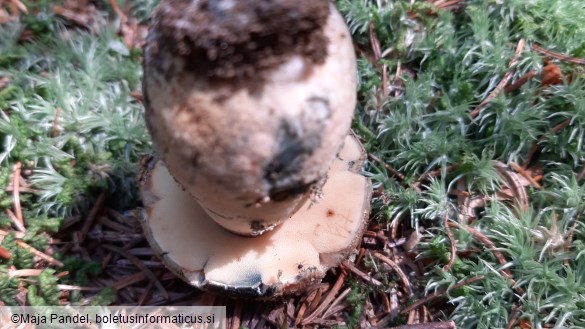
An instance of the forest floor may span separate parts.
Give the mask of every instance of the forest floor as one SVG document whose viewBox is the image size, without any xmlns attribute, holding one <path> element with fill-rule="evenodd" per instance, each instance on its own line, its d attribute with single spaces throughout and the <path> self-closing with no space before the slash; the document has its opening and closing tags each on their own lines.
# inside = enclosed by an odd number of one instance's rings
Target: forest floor
<svg viewBox="0 0 585 329">
<path fill-rule="evenodd" d="M 151 152 L 150 138 L 144 125 L 141 87 L 142 53 L 149 17 L 158 0 L 0 0 L 0 304 L 16 305 L 226 305 L 229 328 L 337 327 L 418 328 L 585 328 L 585 74 L 585 4 L 579 0 L 492 1 L 488 0 L 443 0 L 409 1 L 339 0 L 335 3 L 347 20 L 358 56 L 359 79 L 358 106 L 353 126 L 369 154 L 364 173 L 374 184 L 370 225 L 356 251 L 355 262 L 344 262 L 302 295 L 271 302 L 242 301 L 201 292 L 187 285 L 164 267 L 144 238 L 138 219 L 141 204 L 134 179 L 141 156 Z"/>
</svg>

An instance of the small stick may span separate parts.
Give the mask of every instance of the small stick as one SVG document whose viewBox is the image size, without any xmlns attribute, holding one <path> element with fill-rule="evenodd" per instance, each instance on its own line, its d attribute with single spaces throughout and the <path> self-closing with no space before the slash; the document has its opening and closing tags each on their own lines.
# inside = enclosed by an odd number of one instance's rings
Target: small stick
<svg viewBox="0 0 585 329">
<path fill-rule="evenodd" d="M 137 272 L 137 273 L 127 276 L 124 277 L 117 281 L 113 283 L 112 287 L 116 289 L 117 290 L 124 288 L 133 284 L 141 281 L 147 278 L 144 272 Z"/>
<path fill-rule="evenodd" d="M 491 250 L 494 255 L 498 261 L 501 265 L 505 265 L 507 262 L 504 256 L 501 252 L 497 250 L 495 244 L 486 236 L 480 232 L 468 226 L 463 226 L 458 223 L 448 223 L 454 227 L 463 228 L 473 235 Z M 508 280 L 511 286 L 514 286 L 516 283 L 509 269 L 504 269 L 500 271 L 500 274 Z M 523 295 L 525 293 L 524 289 L 520 287 L 516 287 L 515 290 L 519 295 Z"/>
<path fill-rule="evenodd" d="M 11 277 L 19 277 L 34 276 L 38 276 L 45 270 L 43 269 L 22 269 L 18 270 L 12 270 L 8 272 L 8 276 Z M 69 272 L 65 271 L 57 274 L 55 275 L 60 278 L 65 276 L 69 274 Z"/>
<path fill-rule="evenodd" d="M 514 307 L 512 312 L 511 313 L 508 318 L 508 323 L 506 327 L 506 329 L 511 329 L 515 328 L 519 318 L 520 318 L 521 313 L 519 309 L 516 307 Z"/>
<path fill-rule="evenodd" d="M 517 63 L 519 59 L 525 44 L 525 39 L 520 39 L 517 45 L 515 53 L 512 59 L 509 64 L 507 71 L 502 79 L 491 93 L 470 113 L 471 118 L 477 117 L 482 109 L 493 99 L 502 91 L 512 77 L 513 73 L 513 68 Z"/>
<path fill-rule="evenodd" d="M 64 267 L 64 264 L 56 259 L 36 249 L 24 242 L 20 240 L 16 240 L 16 245 L 30 252 L 34 255 L 55 266 L 60 267 Z"/>
<path fill-rule="evenodd" d="M 59 290 L 74 291 L 92 291 L 97 292 L 95 291 L 99 291 L 103 288 L 97 287 L 84 287 L 71 285 L 59 284 L 58 283 L 57 287 Z"/>
<path fill-rule="evenodd" d="M 326 318 L 330 316 L 334 309 L 341 301 L 344 298 L 351 292 L 351 288 L 348 288 L 342 292 L 331 304 L 323 314 L 324 316 L 322 317 Z"/>
<path fill-rule="evenodd" d="M 578 174 L 576 178 L 578 180 L 576 181 L 581 181 L 585 176 L 585 162 Z"/>
<path fill-rule="evenodd" d="M 414 309 L 409 312 L 409 313 L 407 321 L 407 325 L 411 325 L 418 324 L 419 320 L 419 313 L 418 309 Z"/>
<path fill-rule="evenodd" d="M 59 118 L 61 111 L 62 110 L 58 107 L 56 107 L 55 112 L 52 128 L 52 132 L 53 138 L 55 138 L 57 137 L 59 133 L 58 128 L 59 122 Z"/>
<path fill-rule="evenodd" d="M 333 300 L 335 296 L 339 291 L 344 282 L 347 275 L 346 271 L 341 271 L 340 275 L 334 285 L 329 291 L 317 309 L 301 322 L 302 326 L 306 325 L 312 321 L 318 316 L 324 312 Z"/>
<path fill-rule="evenodd" d="M 7 214 L 15 228 L 20 232 L 26 233 L 26 229 L 24 226 L 18 219 L 14 213 L 9 209 L 5 209 L 5 213 Z"/>
<path fill-rule="evenodd" d="M 321 285 L 316 285 L 309 290 L 306 294 L 306 298 L 303 300 L 295 318 L 294 324 L 298 327 L 303 319 L 304 316 L 307 310 L 312 311 L 315 305 L 312 305 L 316 302 L 319 302 L 321 297 L 322 289 L 325 288 L 329 288 L 329 284 L 319 284 Z"/>
<path fill-rule="evenodd" d="M 137 91 L 132 91 L 128 94 L 137 101 L 141 103 L 144 103 L 144 97 L 142 93 L 143 92 Z"/>
<path fill-rule="evenodd" d="M 518 89 L 530 80 L 534 78 L 537 74 L 536 70 L 532 70 L 527 73 L 514 82 L 505 87 L 504 92 L 507 94 L 512 92 Z"/>
<path fill-rule="evenodd" d="M 577 213 L 574 219 L 574 221 L 569 231 L 568 232 L 564 246 L 564 250 L 567 252 L 570 248 L 572 242 L 573 240 L 575 230 L 576 231 L 578 223 L 580 223 L 580 221 L 579 220 L 585 210 L 585 208 L 581 208 Z M 569 259 L 565 259 L 563 262 L 565 266 L 569 266 Z"/>
<path fill-rule="evenodd" d="M 585 65 L 585 59 L 582 59 L 574 57 L 560 53 L 548 50 L 542 47 L 537 44 L 532 45 L 532 50 L 556 59 L 579 65 Z"/>
<path fill-rule="evenodd" d="M 369 36 L 370 42 L 376 63 L 380 63 L 379 62 L 382 57 L 382 54 L 379 40 L 375 31 L 375 26 L 373 22 L 370 22 L 369 29 Z M 388 86 L 387 65 L 383 63 L 382 70 L 382 94 L 385 98 L 389 95 Z"/>
<path fill-rule="evenodd" d="M 127 16 L 126 15 L 121 9 L 118 4 L 116 0 L 108 0 L 109 3 L 116 14 L 120 19 L 122 24 L 126 23 L 128 20 Z"/>
<path fill-rule="evenodd" d="M 24 237 L 25 233 L 21 232 L 17 232 L 13 231 L 9 232 L 0 229 L 0 236 L 5 236 L 9 234 L 9 233 L 13 233 L 16 239 L 22 239 Z"/>
<path fill-rule="evenodd" d="M 551 129 L 551 132 L 555 133 L 555 134 L 559 132 L 570 125 L 571 121 L 572 120 L 568 119 L 558 124 Z"/>
<path fill-rule="evenodd" d="M 388 80 L 388 68 L 387 64 L 383 64 L 382 69 L 382 94 L 386 99 L 389 95 Z"/>
<path fill-rule="evenodd" d="M 403 73 L 402 65 L 400 62 L 397 66 L 395 74 L 393 78 L 393 82 L 395 83 L 399 83 L 402 75 Z M 397 90 L 395 90 L 394 95 L 396 97 L 400 96 L 401 94 L 401 92 Z"/>
<path fill-rule="evenodd" d="M 393 327 L 393 329 L 456 329 L 456 324 L 452 321 L 448 321 L 450 322 L 433 322 L 418 324 L 400 325 L 402 326 Z"/>
<path fill-rule="evenodd" d="M 516 203 L 520 208 L 521 210 L 526 211 L 529 206 L 529 202 L 528 197 L 524 188 L 520 182 L 516 173 L 510 171 L 508 166 L 501 162 L 493 159 L 494 167 L 500 175 L 506 182 L 514 194 L 515 199 Z"/>
<path fill-rule="evenodd" d="M 242 306 L 240 301 L 239 300 L 235 300 L 234 305 L 233 317 L 233 321 L 231 327 L 235 329 L 235 328 L 239 329 L 240 328 L 242 311 Z"/>
<path fill-rule="evenodd" d="M 361 278 L 368 283 L 372 284 L 376 286 L 381 286 L 382 284 L 381 282 L 373 278 L 359 269 L 352 263 L 346 260 L 342 262 L 342 265 Z"/>
<path fill-rule="evenodd" d="M 145 273 L 149 280 L 153 281 L 158 290 L 159 290 L 165 299 L 169 299 L 168 293 L 151 270 L 146 267 L 139 258 L 128 253 L 121 248 L 111 245 L 103 245 L 104 248 L 116 253 L 124 257 Z"/>
<path fill-rule="evenodd" d="M 9 250 L 5 249 L 5 248 L 0 246 L 0 258 L 7 260 L 11 258 L 11 254 Z"/>
<path fill-rule="evenodd" d="M 380 260 L 387 264 L 397 273 L 406 289 L 409 298 L 413 296 L 412 286 L 411 285 L 409 280 L 407 276 L 402 270 L 396 263 L 386 256 L 378 252 L 374 252 L 373 255 Z"/>
<path fill-rule="evenodd" d="M 43 270 L 41 269 L 22 269 L 18 270 L 14 270 L 8 271 L 8 275 L 10 278 L 17 277 L 37 276 L 41 274 Z"/>
<path fill-rule="evenodd" d="M 0 77 L 0 91 L 1 91 L 7 87 L 10 82 L 10 78 L 7 76 L 2 76 L 4 77 Z"/>
<path fill-rule="evenodd" d="M 457 251 L 456 250 L 456 242 L 454 237 L 448 224 L 449 219 L 447 215 L 445 215 L 444 222 L 445 229 L 447 236 L 449 240 L 450 248 L 450 255 L 448 263 L 443 267 L 443 271 L 449 272 L 454 263 Z"/>
<path fill-rule="evenodd" d="M 13 200 L 14 210 L 16 217 L 20 224 L 24 227 L 24 222 L 23 218 L 21 205 L 20 200 L 20 193 L 19 189 L 20 185 L 20 180 L 22 165 L 20 161 L 15 164 L 13 174 Z"/>
<path fill-rule="evenodd" d="M 378 157 L 371 153 L 368 153 L 368 156 L 381 164 L 395 176 L 401 180 L 402 182 L 405 178 L 405 176 L 397 170 L 390 166 Z"/>
<path fill-rule="evenodd" d="M 542 186 L 532 178 L 530 174 L 526 172 L 524 168 L 513 162 L 511 162 L 509 166 L 529 181 L 531 185 L 537 189 L 542 190 Z"/>
<path fill-rule="evenodd" d="M 36 194 L 41 192 L 41 190 L 24 187 L 21 185 L 19 188 L 20 193 L 29 193 Z M 10 185 L 6 187 L 5 191 L 8 192 L 13 192 L 14 190 L 12 186 L 13 185 Z"/>
<path fill-rule="evenodd" d="M 434 170 L 433 170 L 422 174 L 412 185 L 412 187 L 416 189 L 414 190 L 420 191 L 420 186 L 423 180 L 424 180 L 430 177 L 435 177 L 441 175 L 443 171 L 443 168 L 439 168 Z M 457 169 L 458 165 L 450 165 L 446 167 L 445 172 L 449 172 L 453 170 Z"/>
<path fill-rule="evenodd" d="M 104 202 L 106 194 L 106 192 L 102 191 L 95 202 L 90 212 L 87 217 L 81 230 L 79 236 L 79 241 L 83 241 L 84 240 L 92 225 L 96 216 Z"/>
<path fill-rule="evenodd" d="M 369 37 L 375 60 L 377 62 L 380 60 L 381 56 L 381 49 L 380 44 L 375 31 L 375 26 L 373 22 L 370 22 L 369 27 Z"/>
<path fill-rule="evenodd" d="M 10 0 L 11 3 L 18 8 L 18 10 L 22 12 L 23 13 L 28 14 L 28 10 L 26 6 L 19 0 Z"/>
<path fill-rule="evenodd" d="M 153 282 L 155 281 L 149 281 L 149 282 L 146 288 L 140 297 L 137 303 L 138 306 L 144 306 L 145 304 L 148 300 L 149 294 L 150 296 L 154 285 Z"/>
<path fill-rule="evenodd" d="M 498 261 L 502 265 L 506 265 L 507 261 L 504 256 L 497 248 L 495 244 L 486 236 L 482 233 L 475 229 L 468 226 L 464 226 L 458 223 L 454 222 L 450 222 L 446 225 L 456 228 L 462 228 L 470 233 L 481 242 L 490 250 L 491 250 L 494 255 Z M 501 272 L 504 277 L 510 278 L 512 277 L 511 273 L 509 269 L 506 269 Z"/>
<path fill-rule="evenodd" d="M 522 168 L 525 169 L 528 167 L 534 155 L 538 149 L 538 147 L 539 143 L 543 141 L 545 139 L 546 135 L 542 135 L 537 141 L 533 143 L 522 165 Z M 550 132 L 551 132 L 555 134 L 559 132 L 563 129 L 570 125 L 571 121 L 572 120 L 568 119 L 558 124 L 552 128 L 551 128 Z"/>
<path fill-rule="evenodd" d="M 444 295 L 446 293 L 452 290 L 457 289 L 469 284 L 479 281 L 484 280 L 485 276 L 481 275 L 475 277 L 469 278 L 458 283 L 446 289 L 436 292 L 430 294 L 416 301 L 401 311 L 400 310 L 400 314 L 407 314 L 412 310 L 417 308 L 424 304 Z"/>
</svg>

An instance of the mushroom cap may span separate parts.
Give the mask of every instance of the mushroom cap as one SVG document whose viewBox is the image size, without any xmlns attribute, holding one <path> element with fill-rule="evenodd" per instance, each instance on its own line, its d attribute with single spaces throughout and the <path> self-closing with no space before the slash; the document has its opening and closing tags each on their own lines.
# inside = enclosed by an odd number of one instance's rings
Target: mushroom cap
<svg viewBox="0 0 585 329">
<path fill-rule="evenodd" d="M 328 174 L 329 178 L 322 188 L 322 196 L 317 200 L 307 200 L 292 217 L 271 231 L 257 237 L 247 237 L 229 232 L 210 219 L 207 213 L 175 182 L 162 161 L 153 158 L 146 162 L 138 179 L 145 207 L 142 213 L 141 222 L 148 240 L 167 267 L 184 280 L 197 288 L 240 296 L 271 298 L 301 290 L 308 285 L 321 279 L 329 268 L 337 265 L 353 253 L 366 227 L 370 208 L 371 186 L 370 180 L 358 173 L 365 158 L 363 149 L 355 136 L 349 135 L 345 140 L 343 148 L 336 156 L 334 163 Z"/>
<path fill-rule="evenodd" d="M 291 217 L 311 196 L 323 180 L 350 127 L 356 100 L 356 60 L 350 35 L 343 19 L 330 2 L 322 0 L 255 2 L 260 7 L 253 11 L 236 1 L 164 1 L 154 16 L 145 52 L 144 83 L 147 122 L 157 152 L 174 178 L 196 199 L 208 215 L 229 230 L 244 235 L 259 235 L 274 228 L 279 223 Z M 216 29 L 202 30 L 200 23 L 192 24 L 189 17 L 197 17 Z M 250 33 L 234 32 L 231 38 L 229 30 L 250 28 Z M 218 6 L 217 13 L 210 7 L 212 3 Z M 222 18 L 227 11 L 232 20 Z"/>
</svg>

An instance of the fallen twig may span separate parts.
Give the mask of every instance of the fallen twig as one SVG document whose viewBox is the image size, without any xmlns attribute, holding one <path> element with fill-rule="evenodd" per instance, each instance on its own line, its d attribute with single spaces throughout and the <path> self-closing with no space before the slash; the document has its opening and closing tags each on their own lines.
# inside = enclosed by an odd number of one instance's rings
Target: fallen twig
<svg viewBox="0 0 585 329">
<path fill-rule="evenodd" d="M 513 162 L 511 162 L 510 165 L 513 169 L 529 181 L 532 186 L 537 189 L 542 190 L 542 186 L 537 182 L 535 181 L 531 175 L 527 172 L 526 172 L 524 168 Z"/>
<path fill-rule="evenodd" d="M 508 323 L 506 327 L 506 329 L 511 329 L 515 328 L 519 318 L 520 318 L 521 314 L 521 313 L 518 307 L 514 307 L 508 318 Z"/>
<path fill-rule="evenodd" d="M 11 233 L 13 233 L 15 238 L 20 239 L 22 239 L 24 237 L 25 233 L 21 232 L 12 231 L 10 232 L 3 230 L 0 229 L 0 236 L 5 236 Z"/>
<path fill-rule="evenodd" d="M 529 206 L 529 202 L 527 194 L 524 188 L 518 179 L 517 174 L 511 171 L 510 168 L 500 161 L 494 160 L 494 167 L 505 181 L 514 194 L 515 199 L 516 203 L 522 211 L 526 211 Z"/>
<path fill-rule="evenodd" d="M 105 200 L 106 195 L 106 191 L 102 191 L 95 202 L 86 219 L 80 232 L 79 233 L 79 241 L 83 241 L 85 238 L 95 219 L 97 214 L 101 208 Z"/>
<path fill-rule="evenodd" d="M 20 240 L 16 240 L 16 245 L 30 252 L 34 255 L 55 266 L 60 267 L 64 267 L 64 264 L 51 256 L 48 255 L 36 249 L 24 242 Z"/>
<path fill-rule="evenodd" d="M 142 92 L 140 91 L 132 91 L 128 94 L 137 101 L 141 103 L 144 103 L 144 97 Z"/>
<path fill-rule="evenodd" d="M 398 265 L 392 260 L 386 256 L 378 252 L 374 252 L 373 255 L 375 257 L 387 264 L 395 271 L 400 278 L 403 284 L 409 298 L 413 296 L 413 293 L 412 286 L 408 277 Z"/>
<path fill-rule="evenodd" d="M 304 326 L 312 322 L 315 318 L 323 313 L 328 307 L 334 299 L 336 295 L 339 291 L 344 282 L 347 275 L 346 271 L 341 271 L 337 280 L 334 285 L 329 291 L 317 309 L 304 319 L 301 324 Z"/>
<path fill-rule="evenodd" d="M 457 169 L 458 165 L 450 165 L 445 168 L 440 168 L 430 171 L 424 173 L 417 179 L 415 181 L 412 185 L 412 186 L 415 190 L 420 191 L 420 186 L 424 180 L 425 180 L 431 177 L 435 177 L 440 175 L 444 173 L 443 172 L 444 170 L 446 174 L 452 170 Z"/>
<path fill-rule="evenodd" d="M 109 3 L 112 8 L 116 14 L 120 19 L 122 24 L 126 23 L 128 21 L 128 17 L 127 16 L 123 11 L 118 4 L 116 0 L 108 0 Z"/>
<path fill-rule="evenodd" d="M 541 143 L 546 137 L 546 133 L 545 135 L 541 136 L 538 140 L 533 143 L 522 165 L 522 168 L 525 169 L 529 166 L 532 161 L 532 160 L 538 149 L 540 141 Z M 568 119 L 558 124 L 552 128 L 550 130 L 551 133 L 555 134 L 559 132 L 571 124 L 571 121 L 572 120 Z"/>
<path fill-rule="evenodd" d="M 361 278 L 367 283 L 372 284 L 376 286 L 381 286 L 382 284 L 381 282 L 373 278 L 359 269 L 352 263 L 346 260 L 341 263 L 342 265 L 343 266 Z"/>
<path fill-rule="evenodd" d="M 513 70 L 517 63 L 519 59 L 525 44 L 525 40 L 521 38 L 519 42 L 518 42 L 514 56 L 510 62 L 507 71 L 502 79 L 491 93 L 470 113 L 471 118 L 477 117 L 482 109 L 493 99 L 502 91 L 512 77 L 513 73 Z"/>
<path fill-rule="evenodd" d="M 504 88 L 504 92 L 507 94 L 512 92 L 518 89 L 532 79 L 537 75 L 537 71 L 533 70 L 527 73 L 514 82 L 508 85 Z"/>
<path fill-rule="evenodd" d="M 128 276 L 122 278 L 115 282 L 112 286 L 114 289 L 119 290 L 125 287 L 129 286 L 133 284 L 141 281 L 147 278 L 145 273 L 141 271 Z"/>
<path fill-rule="evenodd" d="M 581 181 L 585 176 L 585 163 L 584 163 L 581 169 L 576 177 L 577 181 Z"/>
<path fill-rule="evenodd" d="M 456 255 L 456 242 L 454 237 L 448 224 L 449 219 L 447 215 L 445 215 L 444 224 L 446 233 L 449 240 L 450 248 L 450 255 L 448 263 L 443 267 L 443 271 L 449 272 L 454 263 Z"/>
<path fill-rule="evenodd" d="M 158 279 L 151 270 L 146 267 L 139 258 L 128 253 L 121 248 L 111 245 L 102 245 L 104 248 L 116 253 L 124 257 L 141 270 L 142 270 L 149 280 L 153 281 L 156 287 L 167 300 L 169 297 L 168 293 L 162 285 Z"/>
<path fill-rule="evenodd" d="M 17 219 L 23 228 L 24 226 L 24 222 L 23 218 L 21 205 L 20 200 L 20 193 L 19 189 L 20 185 L 20 180 L 22 165 L 19 160 L 14 166 L 12 181 L 13 185 L 13 192 L 12 190 L 14 211 Z"/>
<path fill-rule="evenodd" d="M 59 118 L 61 111 L 62 110 L 58 107 L 56 107 L 54 117 L 52 128 L 52 134 L 53 138 L 54 138 L 58 137 L 59 131 Z"/>
<path fill-rule="evenodd" d="M 575 231 L 577 230 L 577 226 L 580 222 L 580 218 L 583 214 L 585 210 L 585 208 L 581 208 L 577 213 L 575 216 L 574 221 L 571 227 L 568 231 L 566 239 L 565 238 L 564 249 L 567 253 L 568 252 L 570 248 L 573 241 Z M 565 259 L 563 262 L 565 266 L 569 266 L 569 259 Z"/>
<path fill-rule="evenodd" d="M 76 286 L 72 285 L 58 284 L 57 287 L 59 290 L 68 291 L 88 291 L 97 292 L 103 289 L 99 287 L 88 287 Z"/>
<path fill-rule="evenodd" d="M 405 178 L 405 176 L 397 170 L 392 167 L 386 163 L 378 157 L 371 153 L 368 153 L 368 156 L 381 164 L 395 176 L 401 180 L 402 182 Z"/>
<path fill-rule="evenodd" d="M 11 258 L 11 254 L 10 251 L 0 246 L 0 258 L 7 260 Z"/>
<path fill-rule="evenodd" d="M 15 229 L 19 231 L 24 233 L 26 232 L 26 228 L 24 226 L 18 219 L 14 213 L 9 209 L 5 209 L 5 212 L 11 221 Z"/>
<path fill-rule="evenodd" d="M 19 11 L 26 14 L 28 13 L 28 10 L 26 6 L 19 0 L 9 0 L 18 10 Z"/>
<path fill-rule="evenodd" d="M 437 298 L 442 296 L 446 293 L 452 290 L 457 289 L 469 284 L 479 281 L 484 280 L 485 276 L 481 275 L 475 277 L 469 278 L 458 283 L 446 289 L 432 293 L 416 301 L 401 311 L 400 310 L 400 314 L 406 314 L 422 305 L 427 303 Z"/>
<path fill-rule="evenodd" d="M 507 261 L 504 256 L 497 248 L 495 244 L 486 236 L 484 234 L 473 228 L 468 226 L 464 226 L 456 222 L 448 222 L 447 225 L 456 228 L 462 228 L 470 233 L 487 247 L 494 255 L 500 264 L 503 265 L 507 264 Z M 505 277 L 512 278 L 511 271 L 507 269 L 505 269 L 500 272 Z"/>
<path fill-rule="evenodd" d="M 11 277 L 21 277 L 34 276 L 38 276 L 45 270 L 43 269 L 22 269 L 18 270 L 12 270 L 8 271 L 8 276 Z M 60 278 L 65 276 L 69 274 L 68 270 L 63 272 L 57 273 L 56 276 Z"/>
<path fill-rule="evenodd" d="M 348 288 L 342 292 L 331 304 L 323 314 L 323 317 L 326 318 L 332 315 L 334 308 L 339 305 L 344 298 L 351 292 L 351 288 Z"/>
<path fill-rule="evenodd" d="M 7 87 L 9 84 L 11 80 L 10 79 L 8 76 L 2 76 L 4 77 L 0 77 L 0 91 Z"/>
<path fill-rule="evenodd" d="M 311 312 L 316 308 L 317 304 L 320 300 L 324 289 L 329 289 L 329 284 L 322 283 L 313 286 L 308 290 L 306 294 L 306 298 L 302 301 L 294 321 L 295 326 L 299 326 L 304 317 L 305 313 Z"/>
<path fill-rule="evenodd" d="M 544 48 L 537 44 L 532 45 L 532 50 L 536 51 L 549 57 L 564 61 L 575 64 L 581 65 L 585 65 L 585 59 L 582 59 L 574 57 L 560 53 L 548 50 Z"/>
<path fill-rule="evenodd" d="M 450 322 L 433 322 L 418 324 L 403 325 L 395 327 L 392 328 L 395 329 L 456 329 L 455 323 L 452 321 L 448 321 Z"/>
</svg>

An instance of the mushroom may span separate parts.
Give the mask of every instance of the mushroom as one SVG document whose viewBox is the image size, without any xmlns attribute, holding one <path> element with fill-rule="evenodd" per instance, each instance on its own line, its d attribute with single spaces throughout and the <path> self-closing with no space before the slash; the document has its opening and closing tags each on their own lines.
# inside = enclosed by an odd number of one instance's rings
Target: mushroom
<svg viewBox="0 0 585 329">
<path fill-rule="evenodd" d="M 154 14 L 145 49 L 144 72 L 144 91 L 147 123 L 157 155 L 144 162 L 139 182 L 145 208 L 142 221 L 148 240 L 170 269 L 196 287 L 252 296 L 275 296 L 299 290 L 324 276 L 325 271 L 349 256 L 357 244 L 367 222 L 371 189 L 370 181 L 358 173 L 364 160 L 364 151 L 356 137 L 348 134 L 356 101 L 356 63 L 351 38 L 343 19 L 330 2 L 325 0 L 236 1 L 232 0 L 163 0 Z"/>
</svg>

